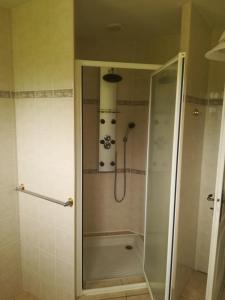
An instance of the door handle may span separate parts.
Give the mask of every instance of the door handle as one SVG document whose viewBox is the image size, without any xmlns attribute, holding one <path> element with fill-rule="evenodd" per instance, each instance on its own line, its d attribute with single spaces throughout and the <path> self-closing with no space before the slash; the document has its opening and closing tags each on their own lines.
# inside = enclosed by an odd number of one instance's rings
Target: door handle
<svg viewBox="0 0 225 300">
<path fill-rule="evenodd" d="M 215 201 L 215 199 L 213 195 L 214 194 L 210 194 L 207 196 L 207 200 L 213 202 Z M 222 203 L 225 203 L 224 194 L 222 194 Z M 220 201 L 220 199 L 217 199 L 217 201 Z"/>
<path fill-rule="evenodd" d="M 210 201 L 214 202 L 215 200 L 213 194 L 210 194 L 207 196 L 207 200 Z"/>
</svg>

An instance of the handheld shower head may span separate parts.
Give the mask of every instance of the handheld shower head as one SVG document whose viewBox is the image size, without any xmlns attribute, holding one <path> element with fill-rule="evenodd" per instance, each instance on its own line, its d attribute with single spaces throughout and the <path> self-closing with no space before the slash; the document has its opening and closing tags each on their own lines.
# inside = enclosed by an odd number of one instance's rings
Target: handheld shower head
<svg viewBox="0 0 225 300">
<path fill-rule="evenodd" d="M 133 122 L 129 122 L 127 127 L 125 137 L 124 135 L 123 141 L 126 142 L 128 141 L 128 136 L 131 129 L 135 128 L 136 124 Z"/>
</svg>

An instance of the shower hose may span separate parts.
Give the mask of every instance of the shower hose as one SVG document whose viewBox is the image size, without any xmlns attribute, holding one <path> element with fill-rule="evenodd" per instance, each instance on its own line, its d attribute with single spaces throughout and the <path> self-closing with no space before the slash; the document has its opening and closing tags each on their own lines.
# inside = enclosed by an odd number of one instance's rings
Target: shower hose
<svg viewBox="0 0 225 300">
<path fill-rule="evenodd" d="M 124 138 L 123 141 L 124 145 L 123 143 L 123 194 L 121 198 L 120 199 L 117 195 L 117 182 L 118 176 L 117 159 L 117 152 L 116 150 L 115 157 L 115 168 L 114 185 L 114 198 L 116 202 L 120 203 L 125 199 L 126 193 L 126 148 L 127 138 Z"/>
</svg>

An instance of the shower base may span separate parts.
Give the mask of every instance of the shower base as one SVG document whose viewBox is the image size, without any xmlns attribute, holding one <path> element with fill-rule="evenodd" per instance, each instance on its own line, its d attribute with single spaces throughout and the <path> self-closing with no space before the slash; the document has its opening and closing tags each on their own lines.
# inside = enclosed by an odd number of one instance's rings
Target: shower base
<svg viewBox="0 0 225 300">
<path fill-rule="evenodd" d="M 145 282 L 143 271 L 143 240 L 141 236 L 137 234 L 123 234 L 121 235 L 91 236 L 84 238 L 83 257 L 83 278 L 84 288 L 88 289 L 92 288 L 113 286 L 131 284 Z"/>
</svg>

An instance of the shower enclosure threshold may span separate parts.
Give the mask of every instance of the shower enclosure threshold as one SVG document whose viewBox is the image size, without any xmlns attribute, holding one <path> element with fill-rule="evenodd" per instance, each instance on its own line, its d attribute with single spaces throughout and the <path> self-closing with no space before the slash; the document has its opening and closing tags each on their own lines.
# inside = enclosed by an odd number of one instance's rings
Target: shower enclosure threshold
<svg viewBox="0 0 225 300">
<path fill-rule="evenodd" d="M 116 297 L 127 296 L 136 295 L 137 293 L 140 294 L 146 294 L 149 292 L 148 285 L 146 282 L 142 282 L 144 283 L 129 284 L 125 285 L 121 285 L 109 287 L 105 287 L 89 289 L 83 289 L 83 295 L 81 296 L 86 296 L 105 295 L 110 294 L 110 296 Z"/>
</svg>

